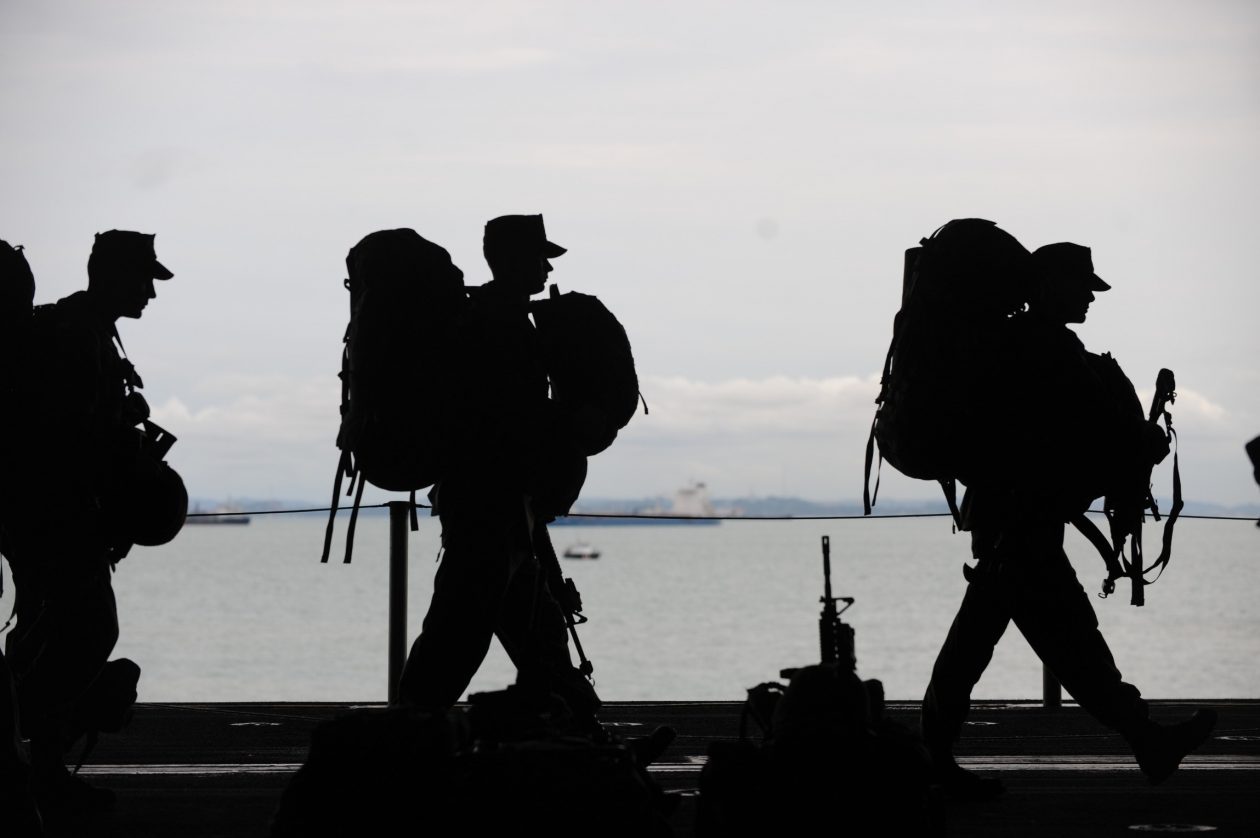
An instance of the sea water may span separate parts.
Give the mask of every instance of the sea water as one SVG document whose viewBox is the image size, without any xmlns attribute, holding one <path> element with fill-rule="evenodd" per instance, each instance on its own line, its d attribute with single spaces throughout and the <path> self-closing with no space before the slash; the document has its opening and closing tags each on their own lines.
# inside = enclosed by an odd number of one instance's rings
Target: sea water
<svg viewBox="0 0 1260 838">
<path fill-rule="evenodd" d="M 552 529 L 557 551 L 583 540 L 602 551 L 598 560 L 560 560 L 581 591 L 588 620 L 578 631 L 605 700 L 740 700 L 749 687 L 819 659 L 818 624 L 823 583 L 820 536 L 830 535 L 833 593 L 856 600 L 842 618 L 855 628 L 858 669 L 862 677 L 882 679 L 890 699 L 919 699 L 966 585 L 960 571 L 969 557 L 968 537 L 952 533 L 948 518 L 780 521 L 728 521 L 716 526 L 567 527 Z M 142 701 L 381 701 L 387 685 L 388 521 L 379 515 L 360 518 L 352 564 L 339 562 L 347 520 L 339 517 L 333 560 L 318 562 L 325 521 L 317 516 L 255 516 L 248 526 L 188 526 L 169 546 L 135 549 L 114 575 L 122 631 L 115 655 L 130 657 L 142 665 Z M 1127 580 L 1109 600 L 1094 599 L 1104 573 L 1099 556 L 1071 530 L 1067 547 L 1123 674 L 1150 698 L 1260 698 L 1260 562 L 1260 530 L 1247 521 L 1182 520 L 1178 525 L 1173 561 L 1140 608 L 1130 606 Z M 979 699 L 1035 699 L 1041 695 L 1041 664 L 1012 625 L 974 694 Z M 425 517 L 409 539 L 408 642 L 416 635 L 428 604 L 439 551 L 439 523 Z M 498 690 L 513 680 L 514 669 L 496 642 L 469 691 Z M 1159 527 L 1147 524 L 1148 552 L 1155 552 Z M 1 605 L 7 615 L 13 592 L 8 584 Z"/>
</svg>

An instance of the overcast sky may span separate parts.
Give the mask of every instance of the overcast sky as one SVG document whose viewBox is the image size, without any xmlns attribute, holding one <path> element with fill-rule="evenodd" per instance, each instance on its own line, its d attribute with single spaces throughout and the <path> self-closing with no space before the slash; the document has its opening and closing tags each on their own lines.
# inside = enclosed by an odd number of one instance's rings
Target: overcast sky
<svg viewBox="0 0 1260 838">
<path fill-rule="evenodd" d="M 0 184 L 0 238 L 25 245 L 45 302 L 82 288 L 93 233 L 112 228 L 157 232 L 158 257 L 176 273 L 141 319 L 120 328 L 159 419 L 181 438 L 171 457 L 194 495 L 325 499 L 335 466 L 340 341 L 349 309 L 343 285 L 345 251 L 372 229 L 408 226 L 448 248 L 473 285 L 488 279 L 479 249 L 483 222 L 499 214 L 544 212 L 551 239 L 569 248 L 551 278 L 563 288 L 597 294 L 618 314 L 632 339 L 650 415 L 636 417 L 613 448 L 592 462 L 588 496 L 667 494 L 689 479 L 706 480 L 715 496 L 786 494 L 837 500 L 859 496 L 863 447 L 899 294 L 902 251 L 952 217 L 990 217 L 1030 247 L 1066 239 L 1093 246 L 1097 272 L 1112 284 L 1078 332 L 1091 349 L 1112 351 L 1146 397 L 1161 365 L 1176 370 L 1180 396 L 1174 408 L 1189 497 L 1238 504 L 1259 498 L 1242 445 L 1260 432 L 1257 243 L 1260 218 L 1260 5 L 1252 2 L 411 2 L 75 2 L 7 0 L 0 8 Z M 930 497 L 935 487 L 885 471 L 886 497 Z"/>
</svg>

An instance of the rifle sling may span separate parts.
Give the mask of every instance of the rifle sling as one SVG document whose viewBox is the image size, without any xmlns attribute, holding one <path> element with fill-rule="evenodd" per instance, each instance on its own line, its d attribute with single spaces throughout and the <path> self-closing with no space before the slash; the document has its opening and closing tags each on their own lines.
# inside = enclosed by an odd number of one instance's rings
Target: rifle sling
<svg viewBox="0 0 1260 838">
<path fill-rule="evenodd" d="M 1173 492 L 1172 505 L 1166 516 L 1162 536 L 1161 553 L 1148 570 L 1157 570 L 1155 578 L 1151 582 L 1157 580 L 1171 559 L 1173 528 L 1184 506 L 1177 448 L 1177 434 L 1170 426 L 1169 431 L 1174 441 L 1173 466 Z"/>
<path fill-rule="evenodd" d="M 1103 559 L 1108 575 L 1108 581 L 1113 581 L 1125 575 L 1118 561 L 1118 552 L 1104 534 L 1085 514 L 1081 513 L 1071 519 L 1070 523 L 1093 545 Z"/>
</svg>

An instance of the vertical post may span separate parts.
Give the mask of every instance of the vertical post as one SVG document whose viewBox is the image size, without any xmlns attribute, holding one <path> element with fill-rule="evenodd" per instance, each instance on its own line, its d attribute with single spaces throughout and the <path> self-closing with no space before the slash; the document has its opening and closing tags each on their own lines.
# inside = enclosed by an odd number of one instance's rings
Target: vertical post
<svg viewBox="0 0 1260 838">
<path fill-rule="evenodd" d="M 1062 708 L 1062 698 L 1061 685 L 1049 668 L 1043 664 L 1043 709 L 1056 710 Z"/>
<path fill-rule="evenodd" d="M 391 704 L 397 702 L 399 685 L 406 654 L 407 588 L 407 573 L 410 503 L 406 501 L 392 501 L 388 503 L 389 513 L 388 671 L 388 699 Z"/>
</svg>

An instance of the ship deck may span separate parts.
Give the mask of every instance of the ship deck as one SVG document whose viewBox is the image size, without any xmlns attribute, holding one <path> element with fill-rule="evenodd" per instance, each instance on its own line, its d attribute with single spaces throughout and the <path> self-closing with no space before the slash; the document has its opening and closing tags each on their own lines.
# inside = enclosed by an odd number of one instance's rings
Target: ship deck
<svg viewBox="0 0 1260 838">
<path fill-rule="evenodd" d="M 1031 702 L 978 703 L 959 748 L 960 762 L 1004 781 L 1007 794 L 989 803 L 945 803 L 946 834 L 958 836 L 1117 836 L 1145 825 L 1208 826 L 1219 836 L 1260 835 L 1260 700 L 1197 702 L 1217 708 L 1221 719 L 1212 738 L 1160 787 L 1148 786 L 1119 737 L 1097 724 L 1072 703 L 1053 711 Z M 264 836 L 283 787 L 305 758 L 313 726 L 344 711 L 348 705 L 321 703 L 245 703 L 237 704 L 141 704 L 127 732 L 103 739 L 83 773 L 93 782 L 118 792 L 117 811 L 91 820 L 51 816 L 45 825 L 49 835 L 152 836 Z M 610 703 L 600 718 L 620 725 L 627 734 L 669 723 L 679 736 L 651 772 L 663 789 L 684 793 L 671 822 L 677 836 L 692 836 L 701 766 L 710 741 L 737 738 L 741 704 L 730 702 Z M 1191 702 L 1154 702 L 1153 716 L 1169 721 L 1189 714 Z M 891 704 L 892 717 L 913 724 L 918 705 Z"/>
</svg>

